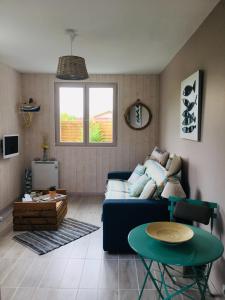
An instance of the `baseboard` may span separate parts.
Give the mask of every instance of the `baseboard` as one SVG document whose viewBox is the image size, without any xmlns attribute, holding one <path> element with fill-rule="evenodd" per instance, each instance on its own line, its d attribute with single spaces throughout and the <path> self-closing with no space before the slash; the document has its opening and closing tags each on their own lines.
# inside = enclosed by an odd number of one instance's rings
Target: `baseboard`
<svg viewBox="0 0 225 300">
<path fill-rule="evenodd" d="M 12 215 L 13 205 L 13 201 L 11 204 L 4 208 L 5 209 L 0 210 L 0 223 L 1 225 L 4 221 L 4 220 L 8 218 L 8 216 L 11 216 Z"/>
<path fill-rule="evenodd" d="M 0 222 L 0 236 L 3 236 L 11 231 L 13 226 L 13 220 L 12 213 L 10 213 L 10 214 L 4 217 L 2 222 Z"/>
<path fill-rule="evenodd" d="M 100 193 L 86 192 L 68 192 L 68 194 L 67 192 L 68 196 L 75 197 L 92 197 L 90 196 L 95 197 L 102 197 L 104 200 L 104 193 Z"/>
</svg>

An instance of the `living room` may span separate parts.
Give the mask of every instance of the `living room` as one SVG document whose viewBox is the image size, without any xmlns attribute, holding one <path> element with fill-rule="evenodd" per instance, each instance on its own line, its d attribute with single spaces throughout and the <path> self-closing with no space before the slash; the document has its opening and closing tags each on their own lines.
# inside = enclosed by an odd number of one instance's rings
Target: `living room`
<svg viewBox="0 0 225 300">
<path fill-rule="evenodd" d="M 6 135 L 16 134 L 19 138 L 19 155 L 8 159 L 0 158 L 0 277 L 1 299 L 117 299 L 138 299 L 146 271 L 134 253 L 112 253 L 103 250 L 102 207 L 108 173 L 115 171 L 133 171 L 138 164 L 143 164 L 147 156 L 151 154 L 156 146 L 182 158 L 181 184 L 187 197 L 218 204 L 212 232 L 224 247 L 225 207 L 223 199 L 225 155 L 224 133 L 225 123 L 223 113 L 225 109 L 225 1 L 209 0 L 172 0 L 169 4 L 166 0 L 137 2 L 123 1 L 66 1 L 62 2 L 50 0 L 45 2 L 23 0 L 19 3 L 13 0 L 0 2 L 1 45 L 0 56 L 0 140 Z M 42 256 L 12 238 L 20 233 L 12 230 L 13 223 L 12 212 L 13 202 L 24 193 L 24 169 L 31 169 L 31 162 L 43 158 L 45 142 L 49 161 L 54 159 L 59 162 L 59 187 L 66 190 L 68 197 L 68 209 L 66 217 L 89 223 L 101 228 Z M 61 87 L 69 83 L 82 90 L 85 105 L 82 111 L 83 140 L 67 141 L 60 139 L 62 132 L 60 117 L 61 109 L 57 99 L 57 84 Z M 202 91 L 198 125 L 198 136 L 194 141 L 180 136 L 181 83 L 197 72 L 201 72 Z M 88 115 L 92 109 L 98 117 L 109 110 L 102 103 L 91 106 L 91 91 L 97 87 L 110 88 L 113 92 L 111 99 L 111 134 L 109 142 L 90 140 L 91 125 Z M 64 80 L 56 77 L 58 58 L 71 52 L 85 58 L 88 78 L 83 80 Z M 224 253 L 213 265 L 209 280 L 209 288 L 215 299 L 222 299 L 225 282 L 225 258 Z M 139 100 L 149 113 L 149 119 L 142 130 L 134 130 L 126 118 L 127 111 Z M 141 299 L 156 299 L 156 289 L 149 279 Z M 20 110 L 30 104 L 28 99 L 33 99 L 34 103 L 41 110 L 34 112 Z M 205 231 L 210 232 L 210 226 L 201 226 Z M 194 299 L 202 299 L 196 292 Z M 178 295 L 179 299 L 186 299 L 185 295 Z M 68 28 L 76 31 L 64 33 Z M 99 133 L 92 136 L 94 140 Z M 113 219 L 119 218 L 119 213 Z"/>
</svg>

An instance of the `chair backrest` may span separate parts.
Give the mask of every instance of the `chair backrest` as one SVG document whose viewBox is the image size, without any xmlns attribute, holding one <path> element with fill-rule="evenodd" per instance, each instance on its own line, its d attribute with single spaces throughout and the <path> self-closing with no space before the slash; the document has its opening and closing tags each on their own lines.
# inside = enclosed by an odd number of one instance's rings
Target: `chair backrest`
<svg viewBox="0 0 225 300">
<path fill-rule="evenodd" d="M 217 203 L 211 202 L 207 202 L 200 200 L 189 199 L 185 199 L 173 196 L 170 196 L 169 199 L 168 199 L 170 203 L 168 208 L 170 212 L 170 220 L 173 221 L 175 217 L 176 218 L 182 219 L 188 221 L 195 221 L 199 223 L 205 224 L 207 225 L 211 220 L 211 233 L 213 229 L 213 221 L 217 216 L 214 210 L 218 207 Z"/>
</svg>

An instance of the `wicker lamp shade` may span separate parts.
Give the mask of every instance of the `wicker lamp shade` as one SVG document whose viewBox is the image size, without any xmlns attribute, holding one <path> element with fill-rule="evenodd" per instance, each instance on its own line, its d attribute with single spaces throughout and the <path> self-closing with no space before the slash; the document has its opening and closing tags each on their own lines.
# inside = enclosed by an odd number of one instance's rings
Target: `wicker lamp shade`
<svg viewBox="0 0 225 300">
<path fill-rule="evenodd" d="M 78 56 L 70 55 L 66 55 L 68 56 L 63 56 L 59 57 L 59 59 L 56 77 L 60 79 L 67 80 L 83 80 L 88 78 L 88 75 L 84 58 Z"/>
</svg>

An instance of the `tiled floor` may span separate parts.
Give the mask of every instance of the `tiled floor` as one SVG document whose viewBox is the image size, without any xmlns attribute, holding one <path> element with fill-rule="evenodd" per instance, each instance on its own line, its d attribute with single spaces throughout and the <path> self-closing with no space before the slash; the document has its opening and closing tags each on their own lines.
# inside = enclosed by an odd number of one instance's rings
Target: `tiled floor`
<svg viewBox="0 0 225 300">
<path fill-rule="evenodd" d="M 145 274 L 143 266 L 136 256 L 132 255 L 111 255 L 102 251 L 102 228 L 95 232 L 43 256 L 39 256 L 23 246 L 12 240 L 13 233 L 12 231 L 0 239 L 0 274 L 1 300 L 64 300 L 136 300 Z M 101 217 L 101 200 L 97 198 L 80 198 L 78 199 L 71 199 L 69 206 L 69 211 L 67 216 L 93 223 L 101 226 L 100 215 Z M 142 300 L 152 300 L 156 299 L 156 294 L 151 282 L 148 281 Z M 173 299 L 182 299 L 180 296 Z"/>
</svg>

